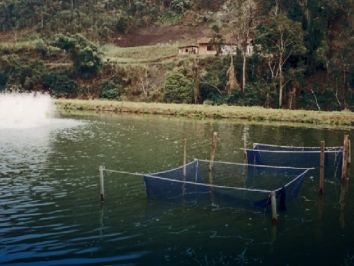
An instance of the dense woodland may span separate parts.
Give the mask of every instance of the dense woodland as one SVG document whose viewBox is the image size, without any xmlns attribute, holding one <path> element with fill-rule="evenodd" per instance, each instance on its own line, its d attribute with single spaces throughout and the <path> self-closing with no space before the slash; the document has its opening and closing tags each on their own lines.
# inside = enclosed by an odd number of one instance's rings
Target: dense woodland
<svg viewBox="0 0 354 266">
<path fill-rule="evenodd" d="M 354 30 L 353 0 L 169 0 L 0 0 L 0 90 L 47 91 L 57 97 L 102 98 L 204 104 L 255 105 L 267 107 L 298 109 L 333 110 L 354 109 Z M 222 44 L 227 39 L 232 39 L 240 45 L 236 56 L 186 57 L 175 56 L 166 61 L 160 60 L 126 63 L 122 64 L 110 58 L 103 47 L 108 43 L 115 47 L 119 39 L 134 35 L 138 30 L 150 27 L 177 27 L 182 25 L 191 29 L 202 29 L 217 43 Z M 245 50 L 250 39 L 255 49 L 253 56 L 247 56 Z M 187 36 L 193 41 L 195 36 L 191 33 Z M 155 49 L 160 49 L 161 45 L 156 45 Z"/>
</svg>

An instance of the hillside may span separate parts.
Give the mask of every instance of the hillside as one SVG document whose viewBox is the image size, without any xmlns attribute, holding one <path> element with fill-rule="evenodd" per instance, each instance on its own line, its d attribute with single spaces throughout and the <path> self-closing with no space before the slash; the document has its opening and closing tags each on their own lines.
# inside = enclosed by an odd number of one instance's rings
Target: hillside
<svg viewBox="0 0 354 266">
<path fill-rule="evenodd" d="M 353 51 L 354 46 L 353 27 L 353 0 L 334 1 L 322 0 L 294 1 L 220 0 L 216 1 L 204 0 L 139 0 L 105 0 L 87 1 L 79 0 L 63 1 L 55 0 L 42 2 L 18 0 L 5 0 L 0 3 L 0 90 L 45 90 L 58 97 L 83 98 L 106 98 L 127 100 L 239 105 L 252 105 L 298 109 L 333 110 L 354 109 L 354 68 Z M 197 43 L 202 38 L 210 38 L 210 46 L 217 55 L 225 43 L 235 43 L 237 51 L 230 62 L 230 56 L 216 56 L 196 55 L 182 56 L 178 54 L 178 47 Z M 252 54 L 245 52 L 252 45 Z"/>
</svg>

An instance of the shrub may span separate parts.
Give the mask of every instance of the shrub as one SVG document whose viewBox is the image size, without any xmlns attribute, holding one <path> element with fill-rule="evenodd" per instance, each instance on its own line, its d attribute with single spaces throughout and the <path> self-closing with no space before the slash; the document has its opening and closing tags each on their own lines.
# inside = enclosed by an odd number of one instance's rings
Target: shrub
<svg viewBox="0 0 354 266">
<path fill-rule="evenodd" d="M 58 97 L 64 97 L 75 96 L 77 93 L 77 84 L 72 80 L 65 74 L 61 73 L 48 73 L 43 76 L 42 81 L 43 88 L 49 91 L 53 96 Z"/>
<path fill-rule="evenodd" d="M 187 0 L 172 0 L 171 5 L 171 9 L 177 13 L 178 14 L 183 14 L 186 9 L 190 8 L 190 2 Z"/>
<path fill-rule="evenodd" d="M 129 18 L 126 16 L 120 16 L 117 20 L 115 27 L 116 31 L 119 33 L 126 33 L 128 32 L 129 24 Z"/>
<path fill-rule="evenodd" d="M 110 80 L 105 80 L 107 81 L 103 81 L 100 85 L 99 88 L 101 92 L 100 95 L 101 98 L 114 99 L 115 99 L 119 98 L 121 89 L 119 85 L 118 87 L 114 82 Z"/>
<path fill-rule="evenodd" d="M 97 46 L 79 34 L 72 35 L 68 35 L 58 34 L 53 44 L 58 47 L 67 51 L 70 52 L 74 65 L 74 69 L 76 73 L 86 78 L 92 74 L 96 73 L 101 69 L 102 65 L 102 58 Z"/>
<path fill-rule="evenodd" d="M 5 73 L 0 72 L 0 91 L 5 89 L 6 85 L 7 85 L 8 77 Z"/>
<path fill-rule="evenodd" d="M 165 83 L 164 90 L 164 99 L 166 102 L 175 103 L 192 103 L 193 99 L 193 85 L 191 81 L 187 79 L 184 75 L 178 72 L 173 72 L 168 75 L 168 76 Z"/>
</svg>

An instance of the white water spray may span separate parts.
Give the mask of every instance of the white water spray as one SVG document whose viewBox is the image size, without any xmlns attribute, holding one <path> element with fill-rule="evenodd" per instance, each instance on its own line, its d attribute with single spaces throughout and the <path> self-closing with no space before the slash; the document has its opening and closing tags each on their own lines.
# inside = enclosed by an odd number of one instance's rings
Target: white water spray
<svg viewBox="0 0 354 266">
<path fill-rule="evenodd" d="M 38 127 L 47 126 L 50 122 L 55 110 L 55 107 L 53 102 L 49 95 L 45 94 L 33 93 L 4 93 L 0 95 L 0 129 L 15 129 L 34 128 Z"/>
</svg>

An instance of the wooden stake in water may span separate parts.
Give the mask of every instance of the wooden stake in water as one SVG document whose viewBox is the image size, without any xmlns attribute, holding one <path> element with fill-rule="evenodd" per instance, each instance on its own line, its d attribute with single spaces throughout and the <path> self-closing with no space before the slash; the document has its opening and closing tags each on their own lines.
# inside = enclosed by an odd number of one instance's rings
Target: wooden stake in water
<svg viewBox="0 0 354 266">
<path fill-rule="evenodd" d="M 324 176 L 325 158 L 325 141 L 321 141 L 320 144 L 320 172 L 319 189 L 319 194 L 321 195 L 323 194 L 324 186 Z"/>
<path fill-rule="evenodd" d="M 350 166 L 351 162 L 351 141 L 348 135 L 348 163 Z"/>
<path fill-rule="evenodd" d="M 345 135 L 344 137 L 343 148 L 343 156 L 342 173 L 342 181 L 345 181 L 347 178 L 348 163 L 349 147 L 349 135 Z"/>
<path fill-rule="evenodd" d="M 183 147 L 183 166 L 184 164 L 183 173 L 184 177 L 186 176 L 186 172 L 187 156 L 187 140 L 188 139 L 184 138 Z"/>
<path fill-rule="evenodd" d="M 100 200 L 103 201 L 104 201 L 104 173 L 105 167 L 103 166 L 99 166 L 99 175 L 100 191 Z"/>
<path fill-rule="evenodd" d="M 217 145 L 217 132 L 213 132 L 212 139 L 211 147 L 210 158 L 209 167 L 209 171 L 212 171 L 213 165 L 214 159 L 215 161 L 215 156 Z"/>
<path fill-rule="evenodd" d="M 276 193 L 277 192 L 273 191 L 271 193 L 271 200 L 272 216 L 272 224 L 275 225 L 277 224 L 278 220 L 277 208 L 276 197 Z"/>
<path fill-rule="evenodd" d="M 247 161 L 247 150 L 246 152 L 248 141 L 248 136 L 249 128 L 248 126 L 244 126 L 243 131 L 243 142 L 244 154 L 245 164 Z"/>
</svg>

